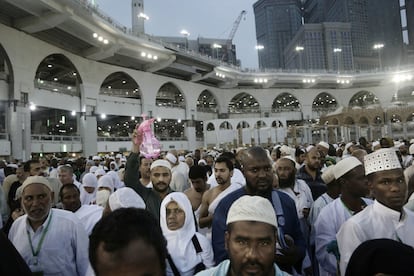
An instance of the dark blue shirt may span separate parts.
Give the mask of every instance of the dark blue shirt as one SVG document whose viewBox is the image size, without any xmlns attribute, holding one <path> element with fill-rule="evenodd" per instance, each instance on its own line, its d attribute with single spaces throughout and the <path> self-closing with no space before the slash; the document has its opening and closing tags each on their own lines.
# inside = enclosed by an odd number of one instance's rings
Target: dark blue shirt
<svg viewBox="0 0 414 276">
<path fill-rule="evenodd" d="M 241 188 L 231 193 L 222 199 L 215 210 L 212 225 L 212 242 L 215 260 L 216 264 L 228 258 L 228 254 L 225 248 L 225 239 L 224 239 L 227 228 L 226 222 L 229 209 L 233 202 L 242 196 L 247 194 L 245 188 Z M 290 235 L 294 240 L 296 245 L 301 253 L 302 259 L 305 255 L 306 245 L 304 237 L 301 230 L 294 201 L 287 195 L 281 192 L 277 191 L 281 202 L 285 220 L 285 224 L 283 228 L 284 233 Z M 301 259 L 295 267 L 300 269 L 302 260 Z M 272 203 L 274 205 L 271 199 L 271 193 L 268 198 Z"/>
<path fill-rule="evenodd" d="M 317 171 L 315 180 L 311 175 L 307 174 L 309 173 L 305 170 L 305 166 L 303 166 L 298 170 L 297 174 L 297 178 L 300 179 L 304 180 L 308 185 L 311 190 L 312 196 L 314 201 L 327 191 L 327 188 L 321 177 L 321 172 Z"/>
</svg>

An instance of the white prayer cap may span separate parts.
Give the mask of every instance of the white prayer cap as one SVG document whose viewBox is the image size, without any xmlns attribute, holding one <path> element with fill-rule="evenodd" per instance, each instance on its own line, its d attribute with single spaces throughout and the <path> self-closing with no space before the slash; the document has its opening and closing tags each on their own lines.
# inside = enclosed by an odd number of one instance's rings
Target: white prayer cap
<svg viewBox="0 0 414 276">
<path fill-rule="evenodd" d="M 94 172 L 95 176 L 102 176 L 106 174 L 105 170 L 100 168 L 99 168 Z"/>
<path fill-rule="evenodd" d="M 292 163 L 293 161 L 293 165 L 296 166 L 297 162 L 296 161 L 292 156 L 288 155 L 289 156 L 283 156 L 279 159 L 287 159 L 291 161 Z"/>
<path fill-rule="evenodd" d="M 402 143 L 398 140 L 397 140 L 395 141 L 394 142 L 394 148 L 399 149 L 400 146 L 404 144 Z"/>
<path fill-rule="evenodd" d="M 308 145 L 310 146 L 306 147 L 306 152 L 308 152 L 315 146 L 312 145 Z"/>
<path fill-rule="evenodd" d="M 374 150 L 376 146 L 380 145 L 380 142 L 379 141 L 376 141 L 372 142 L 372 150 Z"/>
<path fill-rule="evenodd" d="M 99 167 L 95 166 L 91 166 L 89 170 L 90 173 L 95 173 L 97 169 L 98 171 Z"/>
<path fill-rule="evenodd" d="M 185 157 L 183 156 L 179 156 L 178 160 L 181 162 L 185 162 Z"/>
<path fill-rule="evenodd" d="M 402 168 L 399 160 L 394 148 L 383 148 L 365 156 L 364 155 L 365 173 L 367 175 L 380 171 L 383 171 L 395 169 L 400 169 Z"/>
<path fill-rule="evenodd" d="M 286 145 L 282 145 L 280 148 L 281 155 L 286 156 L 292 156 L 295 150 L 295 149 L 292 148 Z"/>
<path fill-rule="evenodd" d="M 122 158 L 122 154 L 118 154 L 120 153 L 116 154 L 115 158 L 117 159 L 121 159 Z"/>
<path fill-rule="evenodd" d="M 354 144 L 351 142 L 350 142 L 346 144 L 344 148 L 343 154 L 349 154 L 349 153 L 348 149 Z"/>
<path fill-rule="evenodd" d="M 17 164 L 9 163 L 11 164 L 7 164 L 7 167 L 13 168 L 17 169 L 18 167 L 18 165 Z"/>
<path fill-rule="evenodd" d="M 411 146 L 410 144 L 409 150 L 409 154 L 414 154 L 414 144 L 412 144 Z"/>
<path fill-rule="evenodd" d="M 411 139 L 409 143 L 412 144 L 414 143 L 414 138 L 412 139 Z"/>
<path fill-rule="evenodd" d="M 206 161 L 204 159 L 200 159 L 198 162 L 198 165 L 205 165 L 203 166 L 207 165 Z"/>
<path fill-rule="evenodd" d="M 23 182 L 21 191 L 23 192 L 26 187 L 32 184 L 42 184 L 46 186 L 46 187 L 50 189 L 50 191 L 54 191 L 53 190 L 49 182 L 45 177 L 41 176 L 28 176 L 24 182 Z"/>
<path fill-rule="evenodd" d="M 128 187 L 124 187 L 119 189 L 110 195 L 109 200 L 109 206 L 112 211 L 113 211 L 120 208 L 127 208 L 132 207 L 141 209 L 145 209 L 146 205 L 143 199 L 132 189 Z"/>
<path fill-rule="evenodd" d="M 100 160 L 102 159 L 98 156 L 93 156 L 92 160 Z"/>
<path fill-rule="evenodd" d="M 169 169 L 170 171 L 171 169 L 171 164 L 167 161 L 162 159 L 158 159 L 153 162 L 152 163 L 150 167 L 150 171 L 151 170 L 156 167 L 165 167 Z"/>
<path fill-rule="evenodd" d="M 96 188 L 98 184 L 98 180 L 94 173 L 87 173 L 83 176 L 82 181 L 82 186 L 87 187 L 91 187 Z"/>
<path fill-rule="evenodd" d="M 272 205 L 269 200 L 263 197 L 259 196 L 253 196 L 245 195 L 234 201 L 230 208 L 228 212 L 226 225 L 239 221 L 253 221 L 266 223 L 276 227 L 277 229 L 277 223 L 275 211 Z"/>
<path fill-rule="evenodd" d="M 115 185 L 111 176 L 107 175 L 103 175 L 103 176 L 99 178 L 97 188 L 104 187 L 108 188 L 111 190 L 111 194 L 114 190 L 114 187 Z"/>
<path fill-rule="evenodd" d="M 352 156 L 340 160 L 337 164 L 336 164 L 333 172 L 334 174 L 335 179 L 338 179 L 356 167 L 362 165 L 360 166 L 364 165 L 356 158 Z"/>
<path fill-rule="evenodd" d="M 177 158 L 171 153 L 167 153 L 165 157 L 165 159 L 172 163 L 173 164 L 175 164 L 177 162 Z"/>
<path fill-rule="evenodd" d="M 334 173 L 335 167 L 337 165 L 330 165 L 332 166 L 328 166 L 325 170 L 323 170 L 321 177 L 325 184 L 329 184 L 333 182 L 335 179 Z"/>
<path fill-rule="evenodd" d="M 317 144 L 327 149 L 329 149 L 329 144 L 328 143 L 324 141 L 321 141 Z"/>
</svg>

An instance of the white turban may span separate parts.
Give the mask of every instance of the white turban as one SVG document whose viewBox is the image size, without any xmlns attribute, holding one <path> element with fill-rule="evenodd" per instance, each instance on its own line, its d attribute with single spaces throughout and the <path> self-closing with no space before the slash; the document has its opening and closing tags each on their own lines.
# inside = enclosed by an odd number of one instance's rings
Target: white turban
<svg viewBox="0 0 414 276">
<path fill-rule="evenodd" d="M 229 210 L 226 223 L 227 225 L 234 222 L 241 221 L 253 221 L 266 223 L 276 227 L 277 229 L 277 223 L 275 211 L 272 205 L 269 200 L 263 197 L 259 196 L 253 196 L 245 195 L 234 201 Z"/>
<path fill-rule="evenodd" d="M 141 209 L 145 209 L 146 205 L 143 199 L 132 189 L 128 187 L 124 187 L 119 189 L 110 195 L 109 200 L 109 206 L 112 211 L 113 211 L 120 208 L 127 208 L 132 207 Z"/>
</svg>

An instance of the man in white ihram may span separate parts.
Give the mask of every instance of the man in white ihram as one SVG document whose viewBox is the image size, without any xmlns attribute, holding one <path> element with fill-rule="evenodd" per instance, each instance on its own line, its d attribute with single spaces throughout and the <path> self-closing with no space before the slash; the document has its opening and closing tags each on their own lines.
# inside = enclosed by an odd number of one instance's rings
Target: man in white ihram
<svg viewBox="0 0 414 276">
<path fill-rule="evenodd" d="M 21 203 L 26 214 L 18 218 L 13 224 L 9 233 L 9 238 L 25 261 L 29 266 L 34 275 L 65 275 L 69 276 L 80 275 L 85 275 L 88 265 L 88 238 L 86 232 L 81 223 L 73 213 L 63 210 L 55 209 L 51 208 L 53 194 L 49 183 L 47 179 L 41 176 L 31 176 L 26 179 L 22 185 L 22 196 Z"/>
</svg>

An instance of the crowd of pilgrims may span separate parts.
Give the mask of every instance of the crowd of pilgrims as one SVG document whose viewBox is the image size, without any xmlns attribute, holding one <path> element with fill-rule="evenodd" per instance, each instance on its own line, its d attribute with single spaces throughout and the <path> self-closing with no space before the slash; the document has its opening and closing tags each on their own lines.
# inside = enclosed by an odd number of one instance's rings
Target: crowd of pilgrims
<svg viewBox="0 0 414 276">
<path fill-rule="evenodd" d="M 278 270 L 271 270 L 271 275 L 369 275 L 374 266 L 381 266 L 382 272 L 390 272 L 394 275 L 412 275 L 412 268 L 397 270 L 412 265 L 405 260 L 413 261 L 414 231 L 414 162 L 414 141 L 396 141 L 386 137 L 370 143 L 362 137 L 356 142 L 332 144 L 322 141 L 317 144 L 296 146 L 278 145 L 267 148 L 260 147 L 240 148 L 226 151 L 221 149 L 184 151 L 171 150 L 163 153 L 155 160 L 141 156 L 138 145 L 133 142 L 132 151 L 127 153 L 74 159 L 43 158 L 13 163 L 0 162 L 0 193 L 1 229 L 0 256 L 4 256 L 7 247 L 17 253 L 13 263 L 21 269 L 18 275 L 25 275 L 25 265 L 33 274 L 44 275 L 103 275 L 98 259 L 106 257 L 100 253 L 100 242 L 113 231 L 133 231 L 132 222 L 118 221 L 118 225 L 105 226 L 111 219 L 104 219 L 119 209 L 131 208 L 144 209 L 150 218 L 157 221 L 165 241 L 166 254 L 160 265 L 163 275 L 223 275 L 216 272 L 207 273 L 230 257 L 230 264 L 235 270 L 238 265 L 237 258 L 228 252 L 226 237 L 228 212 L 233 202 L 244 195 L 255 195 L 267 198 L 272 203 L 277 220 L 277 241 L 271 262 Z M 30 193 L 38 184 L 51 194 L 50 205 L 44 195 L 37 192 Z M 116 275 L 116 270 L 110 270 L 107 262 L 106 275 Z M 42 220 L 37 224 L 32 221 L 43 212 Z M 375 258 L 387 252 L 386 261 Z M 261 265 L 263 256 L 258 256 L 256 262 Z M 0 265 L 0 274 L 5 271 L 4 265 Z M 33 207 L 35 200 L 40 207 Z M 144 223 L 138 227 L 150 227 Z M 373 246 L 366 241 L 375 241 Z"/>
</svg>

